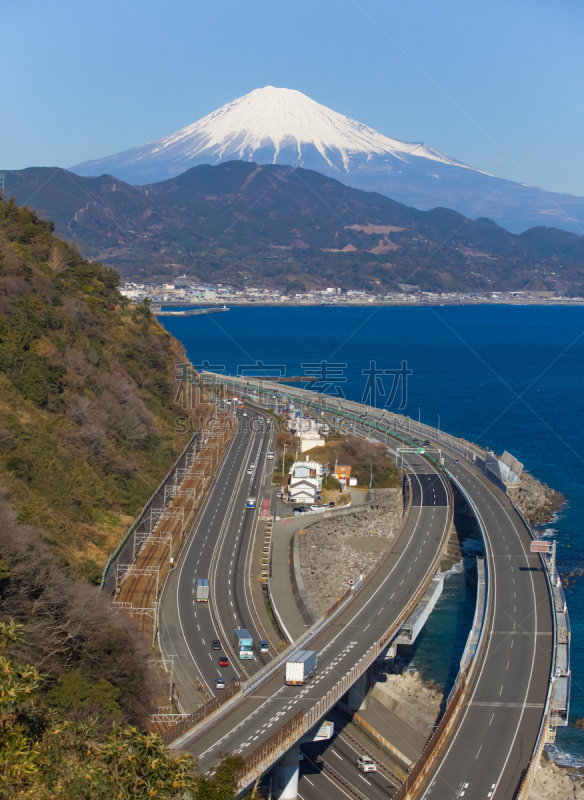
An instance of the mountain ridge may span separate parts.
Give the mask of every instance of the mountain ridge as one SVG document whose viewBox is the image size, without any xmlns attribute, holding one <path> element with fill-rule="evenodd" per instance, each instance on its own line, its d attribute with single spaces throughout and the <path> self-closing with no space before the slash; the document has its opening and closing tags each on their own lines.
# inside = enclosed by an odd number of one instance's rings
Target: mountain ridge
<svg viewBox="0 0 584 800">
<path fill-rule="evenodd" d="M 202 165 L 164 182 L 134 187 L 111 176 L 82 178 L 62 170 L 35 168 L 6 174 L 6 188 L 21 204 L 33 199 L 36 209 L 53 219 L 60 235 L 75 239 L 83 253 L 116 267 L 127 280 L 169 279 L 185 273 L 197 281 L 269 286 L 291 291 L 295 287 L 325 288 L 331 284 L 354 289 L 399 291 L 399 283 L 416 284 L 429 291 L 542 290 L 581 294 L 584 280 L 584 237 L 564 231 L 540 227 L 516 236 L 488 219 L 471 220 L 446 207 L 423 212 L 375 193 L 359 191 L 311 170 L 236 161 L 214 166 Z"/>
<path fill-rule="evenodd" d="M 215 165 L 233 160 L 266 164 L 288 165 L 310 169 L 364 191 L 374 191 L 421 210 L 429 210 L 437 206 L 450 207 L 470 218 L 489 217 L 512 232 L 519 233 L 533 226 L 551 224 L 580 234 L 584 234 L 584 198 L 557 193 L 499 178 L 447 155 L 423 143 L 401 142 L 316 102 L 299 91 L 269 86 L 254 90 L 174 133 L 156 140 L 107 157 L 78 164 L 70 171 L 83 176 L 112 175 L 128 183 L 144 185 L 178 176 L 191 167 L 206 164 Z"/>
</svg>

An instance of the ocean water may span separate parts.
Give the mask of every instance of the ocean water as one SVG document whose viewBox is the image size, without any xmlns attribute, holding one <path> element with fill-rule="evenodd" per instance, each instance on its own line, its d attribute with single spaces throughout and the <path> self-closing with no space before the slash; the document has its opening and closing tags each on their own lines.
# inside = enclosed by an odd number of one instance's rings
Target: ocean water
<svg viewBox="0 0 584 800">
<path fill-rule="evenodd" d="M 226 313 L 182 318 L 160 318 L 165 327 L 184 343 L 192 363 L 220 368 L 231 374 L 258 374 L 258 362 L 289 375 L 326 375 L 329 393 L 343 392 L 350 399 L 383 405 L 412 417 L 500 452 L 507 449 L 537 477 L 565 495 L 566 505 L 544 532 L 557 541 L 559 567 L 566 577 L 573 573 L 566 593 L 572 627 L 572 696 L 570 721 L 584 717 L 584 583 L 577 571 L 584 567 L 584 440 L 582 429 L 584 366 L 584 307 L 499 306 L 394 308 L 383 307 L 235 308 Z M 461 572 L 450 577 L 443 595 L 414 651 L 412 664 L 427 676 L 447 685 L 464 643 L 474 600 Z M 565 762 L 584 764 L 584 731 L 570 727 L 559 731 L 552 755 Z M 443 650 L 445 642 L 453 642 L 447 656 Z"/>
</svg>

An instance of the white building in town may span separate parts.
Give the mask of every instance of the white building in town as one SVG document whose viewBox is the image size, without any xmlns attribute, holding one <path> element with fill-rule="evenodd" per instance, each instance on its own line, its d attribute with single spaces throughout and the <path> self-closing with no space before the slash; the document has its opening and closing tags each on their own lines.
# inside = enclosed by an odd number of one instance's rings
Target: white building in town
<svg viewBox="0 0 584 800">
<path fill-rule="evenodd" d="M 289 473 L 289 482 L 290 498 L 293 502 L 310 503 L 314 503 L 316 499 L 316 493 L 321 491 L 322 487 L 322 466 L 319 462 L 306 460 L 301 462 L 300 460 L 293 463 Z"/>
</svg>

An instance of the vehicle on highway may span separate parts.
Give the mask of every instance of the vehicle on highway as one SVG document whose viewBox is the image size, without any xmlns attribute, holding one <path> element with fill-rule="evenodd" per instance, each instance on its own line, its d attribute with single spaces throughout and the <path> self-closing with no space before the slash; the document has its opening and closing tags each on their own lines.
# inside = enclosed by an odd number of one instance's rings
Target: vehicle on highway
<svg viewBox="0 0 584 800">
<path fill-rule="evenodd" d="M 212 641 L 212 649 L 215 650 L 219 650 L 221 649 L 221 645 L 220 640 L 216 639 L 215 639 L 213 640 Z"/>
<path fill-rule="evenodd" d="M 260 640 L 258 644 L 258 651 L 261 653 L 269 653 L 269 645 L 267 641 L 265 640 Z"/>
<path fill-rule="evenodd" d="M 377 768 L 376 764 L 371 757 L 364 755 L 360 755 L 357 760 L 356 765 L 359 770 L 364 773 L 372 772 L 376 772 Z"/>
<path fill-rule="evenodd" d="M 273 451 L 268 451 L 267 455 L 267 459 L 270 460 L 274 460 L 274 455 L 275 455 Z"/>
<path fill-rule="evenodd" d="M 247 412 L 244 411 L 243 416 L 246 417 L 248 416 Z"/>
<path fill-rule="evenodd" d="M 241 409 L 245 408 L 244 407 L 243 403 L 239 403 L 241 404 L 238 404 L 238 408 Z"/>
<path fill-rule="evenodd" d="M 302 685 L 310 680 L 316 672 L 317 662 L 317 656 L 315 651 L 307 650 L 299 650 L 290 657 L 286 663 L 285 681 L 286 685 Z"/>
<path fill-rule="evenodd" d="M 227 657 L 223 655 L 224 656 L 220 656 L 218 662 L 220 667 L 227 667 L 229 666 L 229 662 Z"/>
<path fill-rule="evenodd" d="M 199 578 L 196 582 L 196 598 L 197 602 L 208 602 L 209 598 L 209 583 L 208 579 Z"/>
<path fill-rule="evenodd" d="M 459 459 L 455 459 L 454 458 L 453 463 L 460 463 Z"/>
<path fill-rule="evenodd" d="M 215 684 L 215 688 L 218 689 L 224 689 L 225 687 L 225 680 L 221 678 L 217 678 Z"/>
<path fill-rule="evenodd" d="M 430 443 L 429 440 L 425 440 L 423 443 L 424 448 L 425 447 L 429 446 Z"/>
<path fill-rule="evenodd" d="M 263 423 L 264 421 L 264 419 L 260 417 L 258 419 L 258 423 Z"/>
<path fill-rule="evenodd" d="M 253 659 L 253 640 L 249 632 L 245 629 L 235 629 L 233 645 L 236 653 L 240 659 Z"/>
<path fill-rule="evenodd" d="M 247 474 L 250 475 L 252 475 L 254 471 L 254 468 L 251 464 L 250 466 L 247 470 Z"/>
<path fill-rule="evenodd" d="M 246 508 L 249 509 L 254 509 L 256 506 L 256 499 L 253 497 L 249 497 L 246 502 Z"/>
</svg>

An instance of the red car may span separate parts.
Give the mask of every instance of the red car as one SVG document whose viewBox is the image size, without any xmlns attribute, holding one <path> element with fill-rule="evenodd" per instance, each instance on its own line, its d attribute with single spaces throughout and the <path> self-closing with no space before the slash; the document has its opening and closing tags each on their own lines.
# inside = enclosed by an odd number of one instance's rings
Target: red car
<svg viewBox="0 0 584 800">
<path fill-rule="evenodd" d="M 229 666 L 229 662 L 227 657 L 222 655 L 219 659 L 219 666 L 222 667 L 227 667 Z"/>
</svg>

